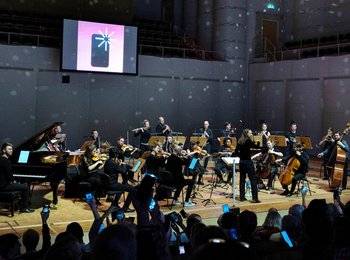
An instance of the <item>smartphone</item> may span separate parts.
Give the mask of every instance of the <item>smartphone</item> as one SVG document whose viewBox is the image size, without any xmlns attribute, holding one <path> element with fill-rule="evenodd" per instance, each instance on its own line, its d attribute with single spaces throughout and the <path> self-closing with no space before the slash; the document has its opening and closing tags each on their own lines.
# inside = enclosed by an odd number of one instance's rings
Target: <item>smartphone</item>
<svg viewBox="0 0 350 260">
<path fill-rule="evenodd" d="M 44 204 L 42 211 L 44 213 L 48 213 L 50 210 L 50 204 Z"/>
<path fill-rule="evenodd" d="M 179 254 L 185 254 L 185 249 L 184 245 L 179 245 Z"/>
<path fill-rule="evenodd" d="M 230 211 L 229 208 L 228 204 L 224 204 L 222 205 L 223 213 L 226 213 Z"/>
<path fill-rule="evenodd" d="M 91 66 L 96 67 L 108 67 L 109 65 L 109 55 L 110 49 L 109 51 L 110 44 L 109 39 L 107 35 L 97 34 L 92 34 L 91 39 Z"/>
<path fill-rule="evenodd" d="M 179 215 L 174 211 L 169 214 L 169 215 L 172 221 L 176 223 L 176 221 L 177 223 L 179 219 Z"/>
<path fill-rule="evenodd" d="M 93 197 L 92 193 L 88 193 L 85 195 L 86 199 L 86 203 L 87 201 L 88 203 L 91 202 L 91 201 Z"/>
<path fill-rule="evenodd" d="M 125 216 L 124 212 L 118 212 L 116 216 L 116 219 L 118 220 L 122 220 L 126 217 Z"/>
<path fill-rule="evenodd" d="M 232 229 L 234 228 L 230 229 L 230 238 L 234 239 L 238 239 L 237 233 L 237 229 Z"/>
<path fill-rule="evenodd" d="M 293 244 L 289 236 L 286 231 L 282 231 L 281 234 L 281 235 L 283 239 L 288 245 L 290 248 L 293 248 Z"/>
<path fill-rule="evenodd" d="M 155 175 L 147 173 L 146 172 L 140 184 L 136 193 L 136 199 L 141 200 L 147 199 L 147 196 L 149 199 L 149 195 L 152 193 L 153 187 L 155 184 L 157 180 L 157 178 Z"/>
<path fill-rule="evenodd" d="M 183 208 L 180 212 L 180 213 L 183 218 L 187 218 L 189 216 L 188 212 L 187 214 Z"/>
<path fill-rule="evenodd" d="M 152 199 L 149 206 L 149 210 L 153 210 L 156 203 L 154 199 L 152 197 Z"/>
</svg>

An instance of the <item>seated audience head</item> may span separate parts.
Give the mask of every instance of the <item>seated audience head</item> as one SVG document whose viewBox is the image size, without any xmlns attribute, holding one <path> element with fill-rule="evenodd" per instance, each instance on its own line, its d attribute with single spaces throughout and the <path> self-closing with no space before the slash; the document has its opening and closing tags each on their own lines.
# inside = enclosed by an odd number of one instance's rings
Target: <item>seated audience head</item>
<svg viewBox="0 0 350 260">
<path fill-rule="evenodd" d="M 23 234 L 23 239 L 22 237 L 23 244 L 26 249 L 26 252 L 30 252 L 35 251 L 39 241 L 39 234 L 36 230 L 32 229 L 27 229 Z"/>
<path fill-rule="evenodd" d="M 210 239 L 220 239 L 226 241 L 227 237 L 223 230 L 220 228 L 216 226 L 207 226 L 209 227 L 205 227 L 197 232 L 196 234 L 192 234 L 194 235 L 192 243 L 193 249 L 194 250 L 200 246 L 205 244 L 209 242 Z"/>
<path fill-rule="evenodd" d="M 83 243 L 83 241 L 84 233 L 82 228 L 80 224 L 76 222 L 73 222 L 69 224 L 66 229 L 66 232 L 70 234 L 74 237 L 81 243 Z"/>
<path fill-rule="evenodd" d="M 51 260 L 73 260 L 80 259 L 82 254 L 81 249 L 81 247 L 79 241 L 74 237 L 66 232 L 63 232 L 59 239 L 56 238 L 55 243 L 55 244 L 50 247 L 46 253 L 44 259 Z"/>
<path fill-rule="evenodd" d="M 252 240 L 253 236 L 253 232 L 254 232 L 257 226 L 257 217 L 255 213 L 251 211 L 247 210 L 243 210 L 238 217 L 238 235 L 240 240 L 244 241 L 248 241 Z"/>
<path fill-rule="evenodd" d="M 197 223 L 202 223 L 202 219 L 200 215 L 195 213 L 191 214 L 187 217 L 186 223 L 188 232 L 189 231 L 190 231 L 193 225 Z"/>
<path fill-rule="evenodd" d="M 263 224 L 263 228 L 268 229 L 277 228 L 275 229 L 281 230 L 281 223 L 282 219 L 280 213 L 279 215 L 278 211 L 269 211 L 269 213 L 267 215 Z"/>
<path fill-rule="evenodd" d="M 305 209 L 302 205 L 298 204 L 296 204 L 292 206 L 289 209 L 289 214 L 294 216 L 301 220 L 302 216 L 302 214 Z"/>
<path fill-rule="evenodd" d="M 218 220 L 218 224 L 221 228 L 226 229 L 228 229 L 237 228 L 238 222 L 238 216 L 232 212 L 226 212 L 220 216 Z"/>
<path fill-rule="evenodd" d="M 21 245 L 19 241 L 19 237 L 14 234 L 10 233 L 9 234 L 5 234 L 0 236 L 0 255 L 2 259 L 13 259 L 19 256 L 20 256 L 20 249 Z"/>
<path fill-rule="evenodd" d="M 102 231 L 97 238 L 96 242 L 93 249 L 93 254 L 96 259 L 119 259 L 132 260 L 136 259 L 137 253 L 136 255 L 137 248 L 136 239 L 136 235 L 135 231 L 131 225 L 116 224 L 109 226 Z"/>
</svg>

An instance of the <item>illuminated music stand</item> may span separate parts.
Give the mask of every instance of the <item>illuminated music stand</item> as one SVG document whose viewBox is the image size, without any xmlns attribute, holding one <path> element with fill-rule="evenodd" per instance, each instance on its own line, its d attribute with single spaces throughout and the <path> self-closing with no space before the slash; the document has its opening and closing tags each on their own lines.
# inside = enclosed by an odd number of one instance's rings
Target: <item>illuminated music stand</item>
<svg viewBox="0 0 350 260">
<path fill-rule="evenodd" d="M 185 136 L 173 136 L 173 140 L 176 140 L 177 142 L 182 144 L 183 146 L 185 144 L 187 137 Z"/>
<path fill-rule="evenodd" d="M 190 138 L 190 142 L 193 142 L 198 143 L 198 146 L 203 147 L 205 146 L 207 142 L 207 138 L 206 137 L 196 136 L 191 136 Z"/>
<path fill-rule="evenodd" d="M 261 135 L 253 135 L 253 140 L 254 142 L 258 142 L 261 144 L 258 146 L 262 147 L 263 146 L 262 137 Z"/>
<path fill-rule="evenodd" d="M 313 149 L 311 139 L 309 136 L 296 136 L 296 141 L 297 143 L 301 143 L 304 147 L 304 149 Z"/>
<path fill-rule="evenodd" d="M 274 135 L 270 135 L 269 138 L 270 141 L 276 144 L 275 145 L 275 146 L 280 147 L 286 147 L 287 145 L 285 136 Z"/>
<path fill-rule="evenodd" d="M 143 167 L 146 161 L 145 159 L 139 158 L 134 164 L 132 169 L 130 170 L 133 172 L 136 174 L 137 174 L 138 178 L 138 182 L 140 180 L 141 170 Z"/>
<path fill-rule="evenodd" d="M 223 141 L 224 143 L 224 139 L 229 138 L 231 139 L 232 146 L 235 147 L 237 146 L 237 141 L 236 137 L 219 137 L 219 142 L 221 147 L 222 146 L 224 145 Z"/>
<path fill-rule="evenodd" d="M 232 184 L 233 202 L 233 206 L 235 206 L 235 201 L 236 191 L 235 193 L 236 185 L 236 164 L 239 164 L 240 158 L 238 157 L 223 157 L 222 159 L 225 163 L 227 166 L 232 167 Z"/>
<path fill-rule="evenodd" d="M 151 147 L 152 147 L 158 142 L 162 144 L 164 144 L 165 140 L 166 137 L 164 136 L 151 136 L 148 142 L 148 146 Z"/>
</svg>

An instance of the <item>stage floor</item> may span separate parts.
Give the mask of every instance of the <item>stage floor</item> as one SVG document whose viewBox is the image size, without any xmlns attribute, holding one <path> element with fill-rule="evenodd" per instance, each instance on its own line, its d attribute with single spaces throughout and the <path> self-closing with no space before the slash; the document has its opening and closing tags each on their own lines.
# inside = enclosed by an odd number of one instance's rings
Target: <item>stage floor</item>
<svg viewBox="0 0 350 260">
<path fill-rule="evenodd" d="M 0 209 L 0 234 L 15 232 L 21 235 L 27 228 L 33 228 L 41 232 L 41 219 L 40 212 L 43 204 L 51 200 L 52 196 L 49 185 L 37 185 L 33 193 L 32 200 L 32 206 L 35 210 L 35 213 L 23 214 L 15 213 L 14 217 L 10 216 L 8 211 L 4 209 Z M 57 234 L 65 230 L 66 226 L 72 222 L 79 222 L 82 226 L 85 232 L 89 230 L 93 221 L 93 215 L 88 205 L 83 201 L 77 200 L 74 204 L 73 199 L 63 198 L 60 196 L 57 210 L 51 210 L 48 222 L 52 235 Z M 224 193 L 232 193 L 232 186 L 228 185 L 225 187 L 217 187 L 213 189 L 212 197 L 212 201 L 206 205 L 202 201 L 209 198 L 211 189 L 210 185 L 206 187 L 200 186 L 197 191 L 200 193 L 192 200 L 198 204 L 193 207 L 186 207 L 185 211 L 189 213 L 199 213 L 204 219 L 213 218 L 217 218 L 222 212 L 222 204 L 233 205 L 233 199 L 224 195 Z M 257 212 L 266 212 L 269 208 L 273 207 L 279 210 L 287 210 L 292 204 L 301 204 L 301 195 L 297 196 L 287 197 L 279 195 L 283 192 L 282 187 L 277 179 L 274 189 L 269 191 L 261 190 L 259 194 L 260 203 L 256 204 L 249 201 L 252 197 L 246 196 L 248 201 L 241 202 L 238 200 L 235 201 L 235 206 L 240 208 L 240 211 L 248 209 Z M 328 181 L 323 180 L 320 176 L 320 161 L 313 158 L 310 162 L 310 170 L 307 175 L 312 193 L 312 196 L 308 193 L 306 199 L 307 203 L 313 199 L 326 199 L 328 203 L 333 201 L 333 194 L 328 186 Z M 342 192 L 341 198 L 344 203 L 350 200 L 350 190 L 346 190 Z M 105 202 L 102 198 L 102 206 L 98 207 L 101 213 L 109 207 L 110 203 Z M 170 211 L 165 202 L 160 202 L 162 211 L 166 213 Z M 206 174 L 204 177 L 205 184 L 209 184 L 212 174 Z M 59 192 L 62 196 L 64 192 L 64 183 L 59 186 Z M 174 206 L 171 211 L 180 211 L 183 206 Z M 239 177 L 237 174 L 236 183 L 236 197 L 238 194 L 238 187 Z M 135 213 L 127 213 L 126 216 L 135 216 Z"/>
</svg>

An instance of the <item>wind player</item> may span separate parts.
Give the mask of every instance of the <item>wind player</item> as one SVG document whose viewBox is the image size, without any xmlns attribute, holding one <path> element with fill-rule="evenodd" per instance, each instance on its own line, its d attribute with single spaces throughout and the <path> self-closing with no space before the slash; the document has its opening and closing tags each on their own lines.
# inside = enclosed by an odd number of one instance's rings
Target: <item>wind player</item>
<svg viewBox="0 0 350 260">
<path fill-rule="evenodd" d="M 145 152 L 149 150 L 148 143 L 149 140 L 151 136 L 151 129 L 149 121 L 146 119 L 144 120 L 143 121 L 143 127 L 139 128 L 133 129 L 134 135 L 135 137 L 140 136 L 140 144 L 139 146 L 141 155 Z"/>
<path fill-rule="evenodd" d="M 263 147 L 266 147 L 267 146 L 267 142 L 270 135 L 270 133 L 267 129 L 267 124 L 264 122 L 262 122 L 261 125 L 261 131 L 257 134 L 263 137 L 262 138 Z"/>
<path fill-rule="evenodd" d="M 291 153 L 282 159 L 275 160 L 278 162 L 279 161 L 287 161 L 288 163 L 289 159 L 290 159 L 294 157 L 300 162 L 300 166 L 299 167 L 295 172 L 294 176 L 292 180 L 291 188 L 289 191 L 288 186 L 289 185 L 282 185 L 282 187 L 286 190 L 280 195 L 285 195 L 288 197 L 292 196 L 297 184 L 298 180 L 305 178 L 306 174 L 308 171 L 309 156 L 308 155 L 304 150 L 303 152 L 303 145 L 299 143 L 295 143 L 293 146 L 292 151 Z"/>
<path fill-rule="evenodd" d="M 297 124 L 293 121 L 291 121 L 290 130 L 291 131 L 287 132 L 285 136 L 287 144 L 286 151 L 286 157 L 287 157 L 291 156 L 289 155 L 295 153 L 293 152 L 294 148 L 293 148 L 295 143 L 296 143 L 297 128 Z"/>
<path fill-rule="evenodd" d="M 0 191 L 21 191 L 21 198 L 20 213 L 30 213 L 35 211 L 28 207 L 29 197 L 29 188 L 27 184 L 14 183 L 14 180 L 12 172 L 12 165 L 9 159 L 12 155 L 13 151 L 13 146 L 9 143 L 4 143 L 1 147 L 1 151 L 2 155 L 0 157 Z"/>
<path fill-rule="evenodd" d="M 228 173 L 227 183 L 230 183 L 232 178 L 232 173 L 228 166 L 222 159 L 222 157 L 228 156 L 232 156 L 232 154 L 234 151 L 232 144 L 231 138 L 227 137 L 223 139 L 223 146 L 220 146 L 218 149 L 219 158 L 214 169 L 215 172 L 220 181 L 217 182 L 223 182 L 222 170 L 223 171 L 227 171 Z"/>
<path fill-rule="evenodd" d="M 247 173 L 248 177 L 251 183 L 252 193 L 252 203 L 258 203 L 262 202 L 258 198 L 258 192 L 257 185 L 258 179 L 255 173 L 255 169 L 253 163 L 251 159 L 251 149 L 253 148 L 258 149 L 260 146 L 260 142 L 254 143 L 252 130 L 248 129 L 244 129 L 238 141 L 237 148 L 236 146 L 235 152 L 240 159 L 239 165 L 240 171 L 240 182 L 239 186 L 240 196 L 240 201 L 244 201 L 248 199 L 245 198 L 245 181 Z"/>
<path fill-rule="evenodd" d="M 329 169 L 328 173 L 329 177 L 331 174 L 331 170 L 334 166 L 336 162 L 337 153 L 335 148 L 339 147 L 343 150 L 344 150 L 346 154 L 346 158 L 344 164 L 343 173 L 342 186 L 342 190 L 345 190 L 347 186 L 347 171 L 348 165 L 349 147 L 347 143 L 343 138 L 342 140 L 342 136 L 339 131 L 338 131 L 334 133 L 334 140 L 330 146 L 326 149 L 317 155 L 320 158 L 325 156 L 329 156 L 329 160 L 325 168 Z"/>
<path fill-rule="evenodd" d="M 100 139 L 99 134 L 97 130 L 93 129 L 91 132 L 90 140 L 94 141 L 93 146 L 94 144 L 96 148 L 99 149 L 100 149 Z"/>
<path fill-rule="evenodd" d="M 266 144 L 266 147 L 262 147 L 260 152 L 251 157 L 252 161 L 253 160 L 257 158 L 266 158 L 266 156 L 273 155 L 280 157 L 283 157 L 283 153 L 274 148 L 274 143 L 269 140 L 268 140 Z M 264 188 L 267 190 L 272 189 L 272 184 L 274 179 L 277 174 L 278 176 L 278 168 L 276 162 L 276 160 L 270 167 L 269 177 L 267 186 Z"/>
<path fill-rule="evenodd" d="M 207 151 L 208 154 L 212 153 L 211 152 L 211 147 L 213 143 L 213 133 L 211 129 L 209 127 L 209 121 L 204 121 L 203 125 L 204 126 L 199 129 L 200 134 L 201 133 L 202 133 L 202 137 L 206 137 L 207 139 L 207 141 L 203 149 Z M 206 157 L 204 160 L 204 168 L 206 171 L 209 160 L 209 157 Z"/>
<path fill-rule="evenodd" d="M 221 130 L 220 135 L 220 137 L 234 137 L 235 133 L 235 129 L 232 129 L 231 123 L 227 122 L 226 121 L 224 125 L 225 129 Z"/>
<path fill-rule="evenodd" d="M 168 125 L 166 124 L 165 123 L 164 117 L 160 116 L 159 119 L 159 121 L 156 127 L 156 131 L 157 135 L 162 136 L 168 136 L 172 131 Z"/>
</svg>

